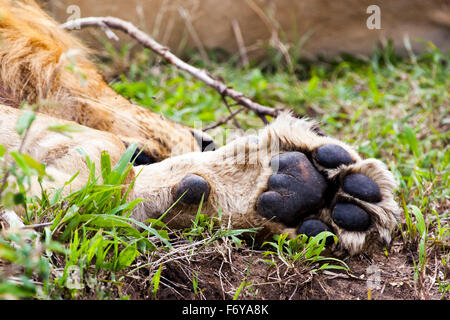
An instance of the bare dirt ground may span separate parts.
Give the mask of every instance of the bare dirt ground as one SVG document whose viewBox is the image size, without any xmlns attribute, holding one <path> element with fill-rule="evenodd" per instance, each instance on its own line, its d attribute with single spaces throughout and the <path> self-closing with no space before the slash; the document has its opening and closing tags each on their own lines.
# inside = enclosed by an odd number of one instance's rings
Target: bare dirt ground
<svg viewBox="0 0 450 320">
<path fill-rule="evenodd" d="M 187 260 L 180 259 L 166 263 L 162 270 L 160 287 L 156 296 L 152 296 L 149 275 L 143 272 L 131 279 L 121 291 L 132 299 L 185 300 L 232 300 L 236 295 L 239 290 L 238 300 L 368 300 L 405 300 L 428 299 L 432 300 L 447 299 L 449 297 L 442 297 L 437 283 L 431 281 L 437 273 L 449 273 L 448 269 L 444 270 L 436 256 L 429 256 L 429 266 L 435 266 L 434 270 L 427 270 L 422 278 L 414 282 L 414 266 L 412 253 L 405 249 L 403 243 L 395 240 L 388 254 L 379 251 L 370 257 L 365 255 L 344 259 L 350 269 L 350 272 L 339 270 L 313 271 L 302 267 L 296 268 L 288 268 L 280 261 L 274 267 L 265 262 L 262 252 L 245 248 L 236 248 L 229 252 L 223 252 L 216 250 L 197 254 Z M 193 281 L 197 282 L 195 290 Z"/>
</svg>

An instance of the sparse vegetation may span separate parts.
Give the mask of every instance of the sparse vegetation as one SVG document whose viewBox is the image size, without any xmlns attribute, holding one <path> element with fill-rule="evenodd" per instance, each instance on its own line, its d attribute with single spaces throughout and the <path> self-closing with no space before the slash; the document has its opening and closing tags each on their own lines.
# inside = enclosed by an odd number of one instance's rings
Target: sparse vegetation
<svg viewBox="0 0 450 320">
<path fill-rule="evenodd" d="M 92 174 L 85 187 L 62 198 L 61 190 L 35 198 L 27 197 L 27 186 L 32 177 L 45 178 L 43 167 L 19 151 L 8 157 L 5 149 L 0 146 L 1 168 L 1 205 L 6 208 L 21 206 L 25 209 L 25 223 L 37 232 L 29 234 L 29 229 L 0 230 L 0 298 L 91 298 L 95 299 L 162 298 L 166 297 L 237 299 L 282 296 L 286 298 L 327 296 L 313 293 L 339 284 L 336 279 L 354 279 L 364 273 L 365 260 L 357 257 L 342 261 L 324 255 L 325 233 L 309 240 L 301 236 L 289 241 L 283 234 L 261 246 L 252 240 L 253 230 L 229 230 L 223 218 L 209 218 L 201 214 L 201 205 L 191 228 L 177 232 L 170 230 L 159 220 L 149 220 L 145 225 L 128 217 L 131 210 L 139 201 L 126 203 L 126 188 L 123 184 L 134 149 L 131 145 L 116 167 L 112 169 L 107 153 L 102 156 L 102 182 Z M 324 131 L 353 145 L 363 156 L 383 159 L 398 181 L 397 198 L 403 209 L 402 219 L 395 234 L 392 248 L 381 254 L 384 259 L 381 277 L 386 289 L 380 289 L 375 297 L 448 299 L 450 288 L 449 164 L 450 160 L 449 139 L 450 115 L 449 86 L 449 56 L 429 44 L 425 54 L 403 58 L 395 56 L 389 46 L 375 51 L 371 57 L 364 59 L 345 56 L 331 61 L 321 59 L 313 63 L 299 60 L 297 64 L 286 69 L 276 57 L 261 64 L 257 62 L 246 68 L 237 67 L 233 59 L 228 62 L 212 62 L 208 69 L 257 101 L 268 106 L 293 108 L 297 113 L 317 119 Z M 113 88 L 135 102 L 191 126 L 201 119 L 205 126 L 228 116 L 229 112 L 216 92 L 170 66 L 155 63 L 149 67 L 150 52 L 144 50 L 133 55 L 126 48 L 119 53 L 112 50 L 108 57 L 130 67 L 124 73 L 110 77 Z M 263 126 L 261 120 L 250 113 L 242 112 L 235 118 L 243 129 Z M 26 132 L 33 121 L 33 113 L 26 113 L 17 126 L 18 131 L 26 140 Z M 209 132 L 216 137 L 226 135 L 226 128 L 220 127 Z M 5 176 L 14 178 L 15 183 L 7 185 Z M 93 173 L 95 165 L 86 159 Z M 201 66 L 203 62 L 194 59 L 194 64 Z M 365 283 L 358 282 L 364 291 Z M 369 263 L 377 264 L 376 258 Z"/>
</svg>

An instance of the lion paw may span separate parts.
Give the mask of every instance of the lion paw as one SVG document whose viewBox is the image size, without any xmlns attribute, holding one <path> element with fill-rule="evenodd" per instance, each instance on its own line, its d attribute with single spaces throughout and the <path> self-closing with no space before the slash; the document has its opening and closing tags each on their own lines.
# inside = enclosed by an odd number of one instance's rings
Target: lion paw
<svg viewBox="0 0 450 320">
<path fill-rule="evenodd" d="M 390 242 L 389 231 L 393 228 L 395 207 L 391 202 L 391 183 L 386 184 L 386 180 L 391 180 L 390 176 L 381 163 L 375 160 L 361 161 L 352 158 L 350 154 L 343 147 L 332 144 L 326 144 L 306 154 L 297 151 L 284 153 L 276 156 L 271 160 L 271 167 L 278 166 L 278 170 L 270 176 L 267 190 L 259 196 L 256 205 L 257 213 L 269 220 L 283 224 L 287 227 L 298 226 L 295 233 L 314 236 L 323 231 L 333 231 L 339 238 L 339 247 L 353 253 L 362 251 L 371 233 L 378 233 L 378 237 L 386 245 Z"/>
<path fill-rule="evenodd" d="M 303 234 L 313 236 L 323 231 L 332 231 L 338 238 L 338 244 L 332 246 L 335 252 L 343 251 L 352 255 L 369 250 L 377 244 L 386 246 L 391 242 L 390 234 L 396 225 L 399 214 L 398 206 L 393 198 L 394 181 L 393 176 L 381 161 L 374 159 L 363 160 L 353 149 L 341 141 L 316 133 L 312 122 L 283 115 L 256 136 L 243 138 L 212 152 L 188 154 L 148 166 L 142 173 L 144 179 L 151 182 L 135 183 L 142 186 L 146 195 L 153 194 L 153 200 L 141 211 L 148 216 L 149 212 L 159 214 L 176 201 L 180 202 L 167 219 L 177 226 L 186 226 L 195 216 L 199 204 L 204 198 L 203 211 L 211 216 L 220 211 L 223 217 L 227 215 L 235 228 L 259 227 L 264 235 L 287 232 L 292 235 Z M 166 185 L 170 186 L 170 193 L 165 193 Z M 277 148 L 268 147 L 277 141 Z M 153 185 L 153 191 L 148 189 Z"/>
<path fill-rule="evenodd" d="M 295 227 L 295 234 L 304 234 L 314 236 L 323 231 L 331 231 L 338 236 L 338 244 L 334 247 L 335 251 L 345 251 L 351 255 L 372 249 L 375 245 L 388 246 L 391 240 L 391 233 L 397 223 L 399 212 L 398 207 L 393 198 L 394 181 L 393 176 L 381 161 L 374 159 L 362 160 L 354 150 L 338 140 L 313 134 L 311 130 L 304 128 L 308 133 L 307 138 L 296 148 L 295 142 L 281 136 L 281 141 L 285 141 L 289 144 L 288 151 L 275 156 L 269 161 L 273 171 L 268 181 L 266 189 L 258 197 L 256 203 L 256 213 L 265 218 L 289 228 Z"/>
</svg>

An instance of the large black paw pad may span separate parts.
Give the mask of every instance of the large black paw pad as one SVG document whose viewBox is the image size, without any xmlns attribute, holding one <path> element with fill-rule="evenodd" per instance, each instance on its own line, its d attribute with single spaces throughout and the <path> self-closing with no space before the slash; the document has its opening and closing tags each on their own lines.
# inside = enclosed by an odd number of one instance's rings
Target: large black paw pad
<svg viewBox="0 0 450 320">
<path fill-rule="evenodd" d="M 379 186 L 370 178 L 363 174 L 356 173 L 358 174 L 351 174 L 345 177 L 343 183 L 343 190 L 347 193 L 361 200 L 373 203 L 378 202 L 382 200 L 381 192 Z"/>
<path fill-rule="evenodd" d="M 192 204 L 199 204 L 203 195 L 204 195 L 204 202 L 208 198 L 210 191 L 210 187 L 206 180 L 200 176 L 193 174 L 189 174 L 184 177 L 175 188 L 174 195 L 175 200 L 181 198 L 180 202 L 191 205 Z"/>
<path fill-rule="evenodd" d="M 268 187 L 268 191 L 263 193 L 258 199 L 256 206 L 257 212 L 263 217 L 284 223 L 286 225 L 291 225 L 298 222 L 302 217 L 311 212 L 318 209 L 323 203 L 325 193 L 328 187 L 325 179 L 314 167 L 305 155 L 299 152 L 289 152 L 274 157 L 271 161 L 271 168 L 278 168 L 277 173 L 272 175 L 269 180 Z"/>
<path fill-rule="evenodd" d="M 333 221 L 340 227 L 346 230 L 351 231 L 364 231 L 368 229 L 371 222 L 370 215 L 360 207 L 353 204 L 347 203 L 337 203 L 333 210 L 332 217 Z"/>
<path fill-rule="evenodd" d="M 315 155 L 317 162 L 321 165 L 326 168 L 336 168 L 343 164 L 347 165 L 351 164 L 355 162 L 350 155 L 345 149 L 338 145 L 332 144 L 328 144 L 320 147 L 316 150 Z"/>
</svg>

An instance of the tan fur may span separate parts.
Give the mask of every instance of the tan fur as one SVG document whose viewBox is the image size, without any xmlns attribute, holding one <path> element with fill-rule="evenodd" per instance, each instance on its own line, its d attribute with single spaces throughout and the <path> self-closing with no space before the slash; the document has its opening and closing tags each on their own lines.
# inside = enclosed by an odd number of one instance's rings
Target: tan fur
<svg viewBox="0 0 450 320">
<path fill-rule="evenodd" d="M 282 224 L 270 221 L 258 215 L 254 206 L 258 197 L 267 187 L 268 179 L 274 172 L 270 165 L 271 158 L 280 153 L 296 150 L 308 153 L 325 144 L 339 144 L 349 152 L 356 163 L 331 171 L 328 176 L 339 175 L 341 179 L 350 172 L 364 173 L 378 183 L 382 193 L 382 202 L 371 204 L 352 197 L 341 190 L 337 193 L 333 203 L 340 199 L 349 199 L 363 208 L 370 214 L 374 222 L 368 233 L 344 231 L 333 223 L 329 207 L 322 209 L 317 214 L 322 220 L 333 226 L 340 240 L 339 245 L 335 250 L 345 250 L 351 254 L 356 254 L 374 245 L 369 240 L 380 238 L 385 246 L 390 242 L 390 233 L 395 226 L 399 215 L 398 207 L 393 198 L 392 189 L 396 186 L 392 175 L 380 161 L 373 159 L 363 160 L 347 145 L 336 139 L 317 135 L 311 130 L 315 124 L 311 121 L 293 118 L 288 114 L 282 114 L 270 125 L 260 131 L 257 137 L 243 137 L 213 152 L 194 152 L 170 158 L 152 165 L 133 167 L 132 175 L 137 177 L 129 200 L 139 198 L 149 200 L 139 204 L 133 211 L 133 216 L 141 222 L 149 218 L 158 218 L 177 200 L 174 196 L 174 190 L 183 177 L 188 174 L 197 174 L 204 178 L 211 187 L 211 192 L 203 207 L 203 213 L 212 216 L 222 212 L 223 221 L 231 221 L 231 228 L 261 228 L 259 236 L 264 238 L 273 234 L 287 232 L 294 236 L 294 230 L 285 228 Z M 123 144 L 114 135 L 84 127 L 71 138 L 46 130 L 51 123 L 61 123 L 61 120 L 39 114 L 32 127 L 23 150 L 47 166 L 47 172 L 54 177 L 55 181 L 45 181 L 44 188 L 51 189 L 61 187 L 74 174 L 79 171 L 78 177 L 66 188 L 64 193 L 80 188 L 86 182 L 89 172 L 83 157 L 76 150 L 82 148 L 94 162 L 99 163 L 102 150 L 110 152 L 113 163 L 117 162 L 124 150 Z M 10 150 L 17 149 L 20 143 L 20 138 L 15 131 L 15 124 L 22 111 L 5 106 L 0 106 L 2 121 L 0 128 L 0 143 Z M 190 226 L 199 206 L 178 204 L 168 212 L 163 221 L 171 228 L 184 228 Z M 31 190 L 35 195 L 41 192 L 36 183 Z"/>
<path fill-rule="evenodd" d="M 392 191 L 396 186 L 392 175 L 383 163 L 374 159 L 363 160 L 348 145 L 334 138 L 320 136 L 313 132 L 314 122 L 303 119 L 296 119 L 286 113 L 281 115 L 269 126 L 259 132 L 257 139 L 245 137 L 235 141 L 213 152 L 203 153 L 192 153 L 175 157 L 153 165 L 143 168 L 136 181 L 134 196 L 149 199 L 149 202 L 141 203 L 135 210 L 134 214 L 140 220 L 147 218 L 157 218 L 177 200 L 173 196 L 172 191 L 180 180 L 187 174 L 197 174 L 206 179 L 211 187 L 211 193 L 204 207 L 204 212 L 214 217 L 220 209 L 225 222 L 230 215 L 233 228 L 263 227 L 259 235 L 287 232 L 295 236 L 295 230 L 286 228 L 281 224 L 272 222 L 258 215 L 255 209 L 255 204 L 258 197 L 267 187 L 268 178 L 274 173 L 269 164 L 272 157 L 284 152 L 295 151 L 311 152 L 324 144 L 335 144 L 343 146 L 357 163 L 330 171 L 329 177 L 339 174 L 341 178 L 351 172 L 363 173 L 378 183 L 382 193 L 382 202 L 371 204 L 354 198 L 342 191 L 338 192 L 333 202 L 345 198 L 361 206 L 370 214 L 374 222 L 368 233 L 344 231 L 332 222 L 330 208 L 325 208 L 316 214 L 319 218 L 333 226 L 341 240 L 336 250 L 345 249 L 351 254 L 355 254 L 372 245 L 366 241 L 371 233 L 376 233 L 385 246 L 390 243 L 390 232 L 395 228 L 399 213 L 398 206 L 393 198 Z M 178 205 L 166 216 L 165 221 L 173 228 L 188 227 L 195 215 L 197 206 Z"/>
<path fill-rule="evenodd" d="M 75 173 L 79 172 L 78 176 L 64 192 L 66 194 L 72 190 L 76 190 L 82 187 L 86 182 L 89 175 L 89 171 L 84 157 L 76 150 L 83 149 L 95 163 L 99 163 L 102 150 L 107 150 L 110 154 L 113 165 L 118 161 L 125 150 L 123 143 L 116 137 L 109 133 L 80 126 L 81 131 L 72 134 L 72 138 L 55 132 L 49 131 L 48 127 L 53 124 L 63 124 L 68 122 L 66 121 L 49 117 L 40 113 L 33 123 L 23 145 L 22 152 L 30 155 L 37 161 L 46 165 L 46 171 L 54 180 L 44 180 L 44 187 L 50 191 L 55 188 L 63 186 Z M 0 105 L 0 143 L 8 150 L 18 150 L 22 140 L 15 130 L 18 117 L 25 111 L 12 108 L 8 106 Z M 31 192 L 35 195 L 40 195 L 40 187 L 37 183 L 37 181 L 33 181 Z M 96 167 L 96 174 L 100 175 L 98 164 Z M 70 124 L 79 126 L 75 123 Z"/>
<path fill-rule="evenodd" d="M 61 187 L 78 171 L 78 177 L 63 190 L 65 194 L 85 185 L 89 172 L 84 157 L 76 150 L 83 149 L 95 163 L 100 163 L 101 151 L 108 151 L 114 165 L 125 150 L 125 143 L 133 141 L 149 147 L 149 154 L 162 161 L 151 165 L 134 167 L 129 178 L 137 177 L 129 199 L 143 198 L 147 200 L 134 209 L 133 216 L 140 221 L 150 218 L 158 218 L 177 200 L 174 195 L 178 184 L 186 174 L 195 174 L 204 178 L 212 189 L 204 204 L 203 212 L 211 216 L 222 213 L 223 221 L 230 221 L 233 228 L 258 227 L 261 238 L 283 232 L 295 235 L 294 229 L 286 229 L 282 224 L 267 220 L 256 212 L 255 204 L 258 198 L 267 188 L 268 180 L 276 168 L 270 166 L 271 158 L 283 152 L 299 151 L 309 154 L 324 144 L 338 144 L 348 152 L 356 163 L 328 171 L 313 160 L 316 167 L 330 177 L 343 178 L 348 172 L 361 172 L 373 179 L 380 187 L 383 199 L 380 203 L 372 204 L 355 199 L 339 190 L 333 202 L 346 198 L 361 206 L 371 215 L 373 223 L 368 233 L 347 232 L 333 224 L 329 207 L 318 211 L 316 215 L 334 227 L 341 241 L 336 249 L 355 254 L 371 247 L 373 238 L 388 243 L 398 215 L 398 208 L 393 199 L 392 191 L 395 185 L 392 175 L 380 161 L 372 159 L 362 160 L 352 148 L 339 140 L 318 135 L 314 131 L 316 124 L 310 120 L 293 118 L 287 113 L 281 115 L 270 125 L 260 131 L 257 135 L 240 138 L 213 152 L 200 152 L 190 129 L 178 125 L 148 110 L 133 105 L 115 93 L 104 82 L 94 67 L 87 59 L 84 48 L 75 40 L 62 31 L 31 1 L 18 1 L 0 0 L 0 34 L 3 40 L 0 49 L 0 122 L 0 143 L 10 150 L 18 149 L 22 138 L 15 132 L 15 125 L 22 111 L 17 108 L 24 100 L 39 107 L 36 121 L 32 125 L 22 150 L 46 166 L 47 171 L 55 180 L 45 180 L 44 187 L 50 190 Z M 170 228 L 184 228 L 191 224 L 199 206 L 178 204 L 165 216 L 164 221 Z M 69 123 L 80 126 L 81 131 L 73 133 L 72 138 L 47 130 L 52 123 Z M 35 180 L 30 191 L 34 194 L 40 194 L 40 188 Z M 83 82 L 79 75 L 87 75 Z"/>
<path fill-rule="evenodd" d="M 113 91 L 104 81 L 93 64 L 88 59 L 88 51 L 80 42 L 63 30 L 31 0 L 0 0 L 0 33 L 1 37 L 0 54 L 0 94 L 15 102 L 8 105 L 16 106 L 25 101 L 31 104 L 39 104 L 39 111 L 57 118 L 74 121 L 82 125 L 96 129 L 113 133 L 118 136 L 126 143 L 137 142 L 141 148 L 147 145 L 146 152 L 156 160 L 161 160 L 174 155 L 199 150 L 191 129 L 171 121 L 158 114 L 133 104 Z"/>
</svg>

